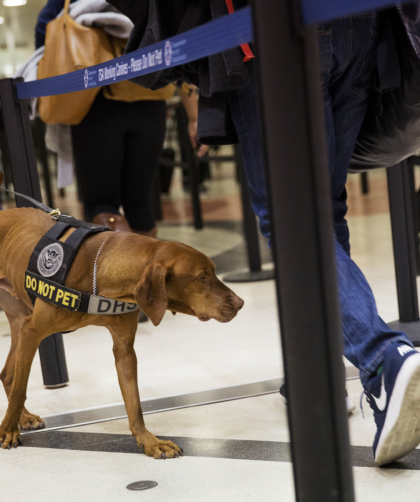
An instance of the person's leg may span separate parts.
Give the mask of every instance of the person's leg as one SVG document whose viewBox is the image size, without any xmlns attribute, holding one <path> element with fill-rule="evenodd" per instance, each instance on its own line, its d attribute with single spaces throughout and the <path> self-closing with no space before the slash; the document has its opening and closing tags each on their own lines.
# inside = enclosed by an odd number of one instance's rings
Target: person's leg
<svg viewBox="0 0 420 502">
<path fill-rule="evenodd" d="M 90 111 L 83 121 L 78 126 L 72 126 L 72 141 L 76 172 L 80 189 L 80 195 L 84 206 L 86 219 L 91 220 L 100 213 L 107 213 L 118 214 L 118 209 L 121 204 L 121 173 L 124 157 L 124 136 L 125 130 L 124 117 L 119 108 L 122 103 L 106 99 L 101 92 L 96 99 Z"/>
<path fill-rule="evenodd" d="M 412 344 L 405 334 L 393 332 L 378 315 L 373 294 L 364 276 L 350 257 L 349 233 L 346 218 L 347 209 L 345 185 L 352 154 L 367 108 L 376 69 L 376 53 L 378 26 L 378 18 L 374 13 L 335 21 L 322 25 L 319 32 L 321 59 L 323 63 L 323 87 L 329 151 L 332 197 L 336 240 L 335 244 L 337 269 L 345 352 L 346 357 L 359 368 L 362 382 L 364 385 L 382 363 L 384 353 L 390 344 L 397 343 Z"/>
<path fill-rule="evenodd" d="M 373 294 L 364 276 L 350 257 L 349 233 L 345 217 L 347 210 L 345 186 L 348 168 L 356 140 L 366 112 L 375 67 L 377 19 L 375 15 L 364 15 L 331 23 L 321 27 L 319 33 L 331 182 L 336 240 L 335 239 L 337 275 L 340 299 L 345 355 L 360 371 L 361 380 L 369 402 L 374 412 L 377 431 L 373 446 L 375 461 L 381 465 L 400 458 L 414 449 L 420 441 L 420 356 L 404 333 L 392 332 L 378 315 Z M 240 106 L 239 93 L 232 93 L 231 106 L 233 118 L 241 144 L 249 184 L 255 188 L 252 192 L 254 211 L 269 221 L 268 200 L 261 189 L 266 187 L 262 182 L 264 170 L 262 155 L 258 156 L 252 147 L 260 148 L 259 135 L 251 132 L 257 121 L 256 114 L 252 116 L 253 106 L 247 108 L 244 93 L 251 94 L 248 87 L 242 90 L 242 106 Z"/>
<path fill-rule="evenodd" d="M 376 13 L 369 13 L 326 23 L 320 26 L 319 36 L 321 59 L 323 63 L 324 75 L 323 89 L 328 135 L 334 134 L 334 143 L 329 142 L 329 152 L 332 198 L 336 239 L 350 255 L 349 233 L 346 219 L 347 209 L 347 195 L 345 187 L 348 170 L 356 141 L 368 107 L 377 70 L 376 61 L 377 46 L 380 27 L 380 22 Z"/>
<path fill-rule="evenodd" d="M 260 130 L 260 120 L 258 112 L 258 104 L 255 81 L 253 77 L 249 84 L 244 88 L 229 92 L 229 101 L 232 119 L 238 136 L 242 154 L 244 167 L 250 192 L 251 203 L 254 211 L 259 219 L 261 233 L 268 239 L 271 248 L 270 237 L 271 231 L 270 214 L 269 209 L 265 175 L 262 140 Z"/>
<path fill-rule="evenodd" d="M 363 17 L 332 22 L 319 28 L 319 36 L 326 121 L 336 239 L 336 254 L 345 354 L 348 359 L 360 369 L 362 381 L 366 381 L 380 365 L 384 353 L 390 343 L 403 342 L 411 346 L 410 340 L 403 333 L 393 333 L 377 314 L 375 302 L 372 292 L 364 276 L 349 256 L 350 249 L 347 223 L 345 218 L 347 210 L 345 186 L 348 168 L 355 143 L 367 109 L 370 83 L 375 67 L 376 29 L 377 17 L 368 15 Z M 270 238 L 270 226 L 268 202 L 265 183 L 261 141 L 258 126 L 258 117 L 254 83 L 230 94 L 232 116 L 240 140 L 254 211 L 259 216 L 262 233 Z"/>
<path fill-rule="evenodd" d="M 153 196 L 159 161 L 162 151 L 166 128 L 166 101 L 139 101 L 129 104 L 132 108 L 130 112 L 131 125 L 125 137 L 125 154 L 121 179 L 122 195 L 122 203 L 125 215 L 132 229 L 140 233 L 145 233 L 153 236 L 155 232 L 155 222 L 153 214 Z"/>
<path fill-rule="evenodd" d="M 335 244 L 336 250 L 337 272 L 341 310 L 342 328 L 346 358 L 359 369 L 362 383 L 365 387 L 368 380 L 382 364 L 384 354 L 390 344 L 403 343 L 412 346 L 411 342 L 405 334 L 391 330 L 378 314 L 374 297 L 370 287 L 361 271 L 336 240 Z"/>
<path fill-rule="evenodd" d="M 328 132 L 334 134 L 334 147 L 329 149 L 331 177 L 331 185 L 336 237 L 336 260 L 345 351 L 347 358 L 359 368 L 361 380 L 368 401 L 373 410 L 377 431 L 373 445 L 374 460 L 381 465 L 397 460 L 414 450 L 420 442 L 420 356 L 404 333 L 393 332 L 378 315 L 373 295 L 364 276 L 350 257 L 349 233 L 345 218 L 347 210 L 345 186 L 347 171 L 353 151 L 367 108 L 376 69 L 376 55 L 378 20 L 375 14 L 366 14 L 326 24 L 321 30 L 321 55 L 325 47 L 330 48 L 330 55 L 324 61 L 330 61 L 330 67 L 324 83 L 324 92 Z"/>
</svg>

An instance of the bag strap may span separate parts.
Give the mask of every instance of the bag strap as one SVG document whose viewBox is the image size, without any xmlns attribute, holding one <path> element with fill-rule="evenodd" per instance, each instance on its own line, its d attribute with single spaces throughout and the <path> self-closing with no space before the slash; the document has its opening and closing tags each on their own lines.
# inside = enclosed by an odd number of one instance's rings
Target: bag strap
<svg viewBox="0 0 420 502">
<path fill-rule="evenodd" d="M 66 25 L 66 21 L 67 17 L 69 14 L 69 9 L 70 1 L 72 0 L 65 0 L 64 7 L 63 18 L 64 16 L 64 26 Z"/>
<path fill-rule="evenodd" d="M 244 56 L 243 62 L 247 62 L 255 57 L 248 43 L 241 44 L 241 46 L 243 52 L 245 57 Z M 233 3 L 232 0 L 225 0 L 228 10 L 229 14 L 232 14 L 234 11 Z"/>
</svg>

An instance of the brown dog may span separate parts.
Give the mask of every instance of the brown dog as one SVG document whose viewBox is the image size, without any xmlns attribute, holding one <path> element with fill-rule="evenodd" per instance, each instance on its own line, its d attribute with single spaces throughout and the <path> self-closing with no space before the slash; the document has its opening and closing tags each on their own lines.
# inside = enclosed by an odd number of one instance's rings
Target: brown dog
<svg viewBox="0 0 420 502">
<path fill-rule="evenodd" d="M 42 339 L 56 332 L 66 332 L 90 325 L 105 326 L 113 337 L 113 348 L 118 377 L 129 420 L 130 430 L 145 454 L 157 458 L 178 457 L 182 450 L 172 442 L 159 440 L 146 429 L 142 414 L 137 381 L 137 360 L 133 346 L 137 329 L 138 312 L 110 316 L 72 312 L 37 299 L 34 309 L 25 288 L 25 273 L 31 254 L 39 240 L 54 223 L 49 215 L 37 209 L 22 208 L 0 211 L 0 304 L 4 309 L 10 324 L 12 340 L 11 347 L 5 366 L 0 375 L 9 401 L 6 415 L 0 427 L 0 444 L 3 448 L 17 447 L 19 440 L 19 424 L 23 429 L 44 427 L 44 422 L 24 408 L 27 384 L 33 358 Z M 101 244 L 107 239 L 99 255 L 97 281 L 99 295 L 121 301 L 137 303 L 157 327 L 166 310 L 193 315 L 204 321 L 214 318 L 220 322 L 230 322 L 245 303 L 215 277 L 215 266 L 208 257 L 188 246 L 173 242 L 162 242 L 152 238 L 124 232 L 118 233 L 105 232 L 93 235 L 82 244 L 66 280 L 66 287 L 92 294 L 94 261 Z M 70 229 L 60 240 L 64 241 L 75 229 Z"/>
</svg>

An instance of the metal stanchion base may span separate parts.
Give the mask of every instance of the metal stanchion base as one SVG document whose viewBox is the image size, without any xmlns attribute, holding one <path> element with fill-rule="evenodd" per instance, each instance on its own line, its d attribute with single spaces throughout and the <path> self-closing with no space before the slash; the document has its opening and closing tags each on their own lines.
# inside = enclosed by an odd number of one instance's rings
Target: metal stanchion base
<svg viewBox="0 0 420 502">
<path fill-rule="evenodd" d="M 275 274 L 274 270 L 261 270 L 259 271 L 252 271 L 240 272 L 227 275 L 223 277 L 223 281 L 226 282 L 240 283 L 241 282 L 255 282 L 275 279 Z"/>
<path fill-rule="evenodd" d="M 137 491 L 141 491 L 153 488 L 159 485 L 158 484 L 157 482 L 153 481 L 145 480 L 147 481 L 140 481 L 132 483 L 126 486 L 127 490 Z"/>
<path fill-rule="evenodd" d="M 420 347 L 420 321 L 408 322 L 402 322 L 398 320 L 387 324 L 394 331 L 405 332 L 412 342 L 414 346 Z"/>
<path fill-rule="evenodd" d="M 69 381 L 66 382 L 54 385 L 48 385 L 44 384 L 44 387 L 47 389 L 55 389 L 65 387 L 69 385 Z"/>
</svg>

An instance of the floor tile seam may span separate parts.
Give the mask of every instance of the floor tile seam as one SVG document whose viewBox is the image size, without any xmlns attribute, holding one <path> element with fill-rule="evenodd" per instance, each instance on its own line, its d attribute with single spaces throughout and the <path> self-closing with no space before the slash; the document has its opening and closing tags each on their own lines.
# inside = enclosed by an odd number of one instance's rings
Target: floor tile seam
<svg viewBox="0 0 420 502">
<path fill-rule="evenodd" d="M 185 456 L 196 457 L 238 460 L 263 461 L 291 462 L 290 453 L 290 442 L 280 441 L 240 440 L 228 439 L 178 437 L 159 436 L 164 440 L 170 439 L 184 448 Z M 93 439 L 97 439 L 103 433 L 78 433 L 77 439 L 74 433 L 71 434 L 61 431 L 58 444 L 32 437 L 31 442 L 27 447 L 32 447 L 78 451 L 93 451 L 105 453 L 121 453 L 144 454 L 137 446 L 134 438 L 119 434 L 113 435 L 113 441 L 97 442 L 92 441 L 88 443 L 84 441 L 76 443 L 78 439 L 87 434 L 94 435 Z M 353 467 L 375 468 L 371 447 L 351 445 L 352 463 Z M 407 470 L 420 470 L 420 450 L 415 450 L 404 463 L 391 464 L 386 468 L 380 469 Z M 120 449 L 91 449 L 100 446 L 115 445 L 120 442 Z M 72 442 L 71 447 L 65 447 L 63 436 L 68 438 Z M 222 450 L 221 445 L 227 446 L 225 455 L 221 454 Z M 49 432 L 50 440 L 55 436 Z M 210 450 L 213 445 L 214 455 Z M 255 449 L 259 447 L 261 451 Z M 259 455 L 254 454 L 259 451 Z"/>
<path fill-rule="evenodd" d="M 189 396 L 195 394 L 213 392 L 228 389 L 233 389 L 250 385 L 264 384 L 265 383 L 279 380 L 280 384 L 284 382 L 284 377 L 278 377 L 270 380 L 265 379 L 243 383 L 221 388 L 209 388 L 198 391 L 185 394 L 186 393 L 175 394 L 141 399 L 142 404 L 143 403 L 160 400 Z M 43 418 L 49 418 L 72 414 L 92 411 L 120 406 L 124 406 L 124 402 L 120 400 L 120 402 L 72 410 L 51 414 L 47 414 L 43 415 Z M 346 376 L 346 380 L 353 380 L 359 378 L 357 368 L 351 365 L 345 365 Z M 268 392 L 271 393 L 275 393 L 275 390 Z"/>
<path fill-rule="evenodd" d="M 154 402 L 158 408 L 149 410 L 145 407 L 144 414 L 156 413 L 161 412 L 216 403 L 268 394 L 269 393 L 275 393 L 284 379 L 277 379 L 265 380 L 254 383 L 245 384 L 229 387 L 219 388 L 212 391 L 204 391 L 191 393 L 167 398 L 165 403 L 164 397 L 142 402 L 148 404 L 152 407 Z M 59 415 L 58 418 L 62 422 L 55 425 L 48 426 L 48 419 L 46 429 L 37 430 L 24 432 L 25 435 L 43 432 L 57 428 L 61 429 L 65 426 L 69 427 L 75 425 L 87 424 L 89 422 L 93 423 L 116 418 L 112 413 L 112 407 L 108 406 L 104 408 L 109 412 L 108 416 L 91 420 L 85 415 L 84 420 L 81 416 L 81 422 L 77 422 L 74 416 L 76 414 L 71 412 L 66 415 Z M 117 417 L 124 418 L 125 414 L 121 414 L 121 410 L 117 409 Z M 265 388 L 270 385 L 275 388 L 271 388 L 267 391 Z M 222 397 L 218 399 L 216 395 L 221 393 Z M 204 400 L 199 401 L 200 396 L 204 396 Z M 211 397 L 211 393 L 215 394 L 216 399 Z M 241 393 L 236 395 L 232 395 L 235 391 Z M 90 411 L 96 411 L 101 410 L 98 408 Z M 255 386 L 256 392 L 251 390 Z M 50 416 L 49 419 L 54 419 L 54 416 Z M 175 403 L 171 403 L 175 399 Z M 176 403 L 178 399 L 179 404 Z M 119 405 L 114 407 L 121 407 Z"/>
<path fill-rule="evenodd" d="M 270 379 L 262 379 L 254 381 L 250 381 L 225 387 L 213 388 L 208 388 L 193 392 L 189 393 L 183 393 L 167 395 L 162 396 L 145 398 L 141 399 L 142 403 L 148 402 L 156 400 L 174 398 L 188 396 L 194 394 L 212 392 L 227 389 L 233 389 L 250 385 L 261 384 L 278 380 L 282 381 L 285 377 L 278 377 Z M 91 407 L 83 408 L 45 415 L 42 416 L 45 418 L 47 418 L 64 415 L 95 410 L 117 406 L 124 405 L 123 401 L 119 402 Z M 355 368 L 352 366 L 346 366 L 346 368 Z M 346 379 L 352 379 L 351 377 Z"/>
<path fill-rule="evenodd" d="M 276 378 L 269 380 L 261 380 L 238 385 L 195 392 L 187 394 L 181 394 L 174 396 L 146 399 L 141 402 L 146 403 L 151 403 L 155 402 L 158 407 L 161 402 L 163 406 L 150 410 L 144 410 L 144 415 L 194 407 L 256 397 L 277 393 L 280 386 L 284 381 L 284 378 Z M 93 407 L 88 409 L 46 416 L 45 418 L 53 419 L 57 417 L 61 418 L 61 424 L 48 426 L 44 429 L 22 432 L 23 435 L 45 432 L 49 430 L 58 430 L 66 428 L 70 428 L 126 418 L 126 413 L 121 414 L 121 409 L 115 410 L 115 408 L 120 408 L 124 403 L 120 403 L 113 405 L 106 405 L 102 407 Z M 103 410 L 110 410 L 111 415 L 101 418 L 95 418 L 90 421 L 88 417 L 78 419 L 82 421 L 70 422 L 74 419 L 73 415 L 92 412 Z M 255 392 L 232 395 L 235 390 L 239 392 L 251 387 L 266 386 L 271 386 L 276 388 L 270 390 Z M 193 399 L 212 393 L 222 394 L 227 392 L 229 396 L 201 401 Z M 192 398 L 189 403 L 164 407 L 165 400 L 187 399 Z M 346 366 L 345 371 L 348 380 L 356 379 L 357 370 L 351 366 Z M 112 415 L 112 408 L 117 415 Z M 66 417 L 69 419 L 66 423 Z"/>
<path fill-rule="evenodd" d="M 278 390 L 275 390 L 254 394 L 228 398 L 198 403 L 187 404 L 187 405 L 143 411 L 143 415 L 153 414 L 192 408 L 217 404 L 251 398 L 264 396 L 266 395 L 278 393 Z M 106 418 L 72 424 L 67 424 L 50 427 L 44 429 L 40 429 L 21 432 L 21 434 L 25 436 L 34 434 L 73 428 L 107 422 L 128 418 L 127 414 L 119 416 Z"/>
</svg>

